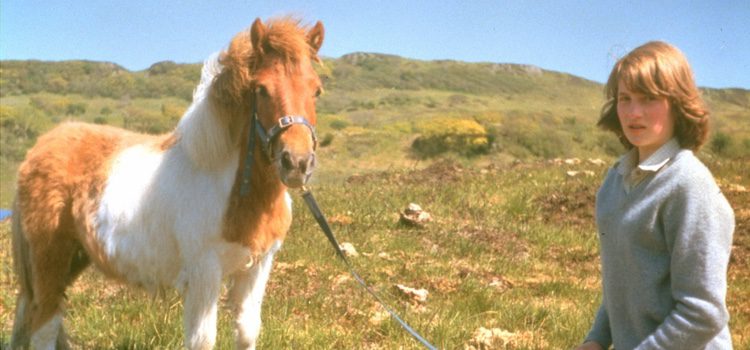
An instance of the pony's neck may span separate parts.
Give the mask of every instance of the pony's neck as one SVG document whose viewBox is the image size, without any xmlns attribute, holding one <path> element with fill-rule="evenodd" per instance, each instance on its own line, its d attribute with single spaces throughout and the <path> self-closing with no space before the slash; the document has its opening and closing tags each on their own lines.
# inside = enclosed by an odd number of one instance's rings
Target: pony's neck
<svg viewBox="0 0 750 350">
<path fill-rule="evenodd" d="M 282 183 L 273 165 L 268 162 L 257 143 L 254 148 L 254 161 L 251 171 L 249 195 L 242 195 L 240 190 L 244 177 L 244 165 L 246 160 L 244 155 L 247 150 L 247 145 L 243 145 L 241 154 L 243 154 L 238 165 L 224 221 L 223 236 L 227 241 L 241 244 L 248 247 L 253 254 L 260 255 L 267 251 L 278 240 L 283 239 L 291 222 L 291 209 L 286 201 L 286 188 Z"/>
<path fill-rule="evenodd" d="M 286 193 L 286 188 L 281 182 L 274 165 L 267 159 L 258 142 L 253 146 L 254 158 L 251 170 L 250 193 L 244 196 L 240 194 L 247 151 L 250 128 L 250 117 L 247 106 L 240 106 L 236 100 L 226 98 L 214 83 L 223 69 L 216 56 L 212 56 L 204 65 L 200 83 L 196 89 L 192 104 L 179 123 L 175 131 L 180 146 L 197 170 L 212 173 L 219 171 L 233 174 L 233 181 L 228 186 L 227 205 L 222 228 L 222 236 L 225 240 L 245 245 L 255 254 L 263 254 L 278 240 L 283 239 L 291 223 L 291 213 Z"/>
</svg>

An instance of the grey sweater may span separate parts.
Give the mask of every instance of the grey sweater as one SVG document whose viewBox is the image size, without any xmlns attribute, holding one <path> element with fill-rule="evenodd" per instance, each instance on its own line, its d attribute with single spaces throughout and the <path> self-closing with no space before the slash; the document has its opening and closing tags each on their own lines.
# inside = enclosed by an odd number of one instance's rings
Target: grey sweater
<svg viewBox="0 0 750 350">
<path fill-rule="evenodd" d="M 609 172 L 597 195 L 596 204 L 596 221 L 598 226 L 602 269 L 603 301 L 597 313 L 594 324 L 586 339 L 595 341 L 607 348 L 612 344 L 617 350 L 640 349 L 732 349 L 732 344 L 728 324 L 729 317 L 725 302 L 727 286 L 726 278 L 734 228 L 734 213 L 709 172 L 690 150 L 681 149 L 675 140 L 671 140 L 645 161 L 637 166 L 637 154 L 634 150 L 622 157 Z"/>
</svg>

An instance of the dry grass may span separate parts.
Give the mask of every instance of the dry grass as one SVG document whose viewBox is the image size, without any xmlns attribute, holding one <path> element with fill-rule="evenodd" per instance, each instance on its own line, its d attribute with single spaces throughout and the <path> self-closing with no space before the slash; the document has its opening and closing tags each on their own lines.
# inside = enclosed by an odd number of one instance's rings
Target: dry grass
<svg viewBox="0 0 750 350">
<path fill-rule="evenodd" d="M 480 348 L 483 344 L 516 349 L 549 349 L 570 348 L 580 341 L 589 327 L 600 298 L 598 245 L 592 220 L 593 197 L 605 168 L 591 165 L 557 166 L 543 161 L 504 165 L 466 166 L 443 161 L 421 170 L 394 170 L 316 184 L 315 193 L 341 241 L 353 244 L 361 255 L 352 259 L 357 269 L 411 325 L 437 346 L 445 349 Z M 296 215 L 290 236 L 279 254 L 268 287 L 264 308 L 260 348 L 365 349 L 420 348 L 418 344 L 383 314 L 383 310 L 351 280 L 298 198 L 295 202 Z M 181 300 L 172 292 L 158 298 L 150 298 L 145 293 L 110 284 L 91 268 L 68 293 L 66 326 L 77 348 L 175 348 L 181 346 Z M 732 317 L 730 325 L 736 349 L 750 347 L 750 193 L 739 191 L 737 185 L 749 187 L 748 179 L 740 177 L 744 164 L 711 165 L 737 214 L 737 227 L 729 277 L 728 303 Z M 11 270 L 9 224 L 1 223 L 0 238 L 0 343 L 7 344 L 11 327 L 15 288 Z M 423 230 L 398 224 L 398 214 L 409 202 L 417 202 L 435 218 Z M 225 308 L 221 312 L 218 348 L 232 347 L 231 321 Z M 429 291 L 425 302 L 416 302 L 393 287 L 398 284 Z M 594 171 L 595 176 L 568 177 L 565 171 L 574 169 Z"/>
</svg>

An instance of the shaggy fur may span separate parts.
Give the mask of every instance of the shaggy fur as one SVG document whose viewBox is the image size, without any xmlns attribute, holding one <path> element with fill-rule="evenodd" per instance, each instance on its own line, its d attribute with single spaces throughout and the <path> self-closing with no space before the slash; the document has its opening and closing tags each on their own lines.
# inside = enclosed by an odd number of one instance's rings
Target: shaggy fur
<svg viewBox="0 0 750 350">
<path fill-rule="evenodd" d="M 18 170 L 18 189 L 13 218 L 13 254 L 20 285 L 11 348 L 61 348 L 67 346 L 62 324 L 64 291 L 91 262 L 109 277 L 156 292 L 163 288 L 176 288 L 184 298 L 185 345 L 194 350 L 214 347 L 218 301 L 223 276 L 234 279 L 229 299 L 236 305 L 237 348 L 254 348 L 260 328 L 260 307 L 275 252 L 279 249 L 291 222 L 291 202 L 286 187 L 303 185 L 314 165 L 314 147 L 309 130 L 302 126 L 292 126 L 272 143 L 274 159 L 267 159 L 259 147 L 247 150 L 250 111 L 257 109 L 259 120 L 268 129 L 284 115 L 302 115 L 315 124 L 315 99 L 321 84 L 312 67 L 323 39 L 323 28 L 319 21 L 312 29 L 301 26 L 298 21 L 283 19 L 263 23 L 256 19 L 250 30 L 235 36 L 227 50 L 206 61 L 193 103 L 172 133 L 161 136 L 142 135 L 111 127 L 65 122 L 40 138 Z M 255 152 L 250 196 L 242 197 L 237 193 L 247 151 Z"/>
</svg>

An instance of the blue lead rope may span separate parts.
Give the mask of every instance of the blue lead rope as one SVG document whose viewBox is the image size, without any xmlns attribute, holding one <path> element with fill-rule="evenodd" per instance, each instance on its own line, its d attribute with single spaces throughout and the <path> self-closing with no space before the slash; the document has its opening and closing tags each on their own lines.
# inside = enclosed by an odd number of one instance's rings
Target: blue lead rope
<svg viewBox="0 0 750 350">
<path fill-rule="evenodd" d="M 254 155 L 255 141 L 257 118 L 257 114 L 254 108 L 251 118 L 250 129 L 248 139 L 247 152 L 245 160 L 241 185 L 240 190 L 240 195 L 243 197 L 247 196 L 250 192 L 251 183 L 252 166 L 254 162 Z"/>
<path fill-rule="evenodd" d="M 415 339 L 422 343 L 427 349 L 434 350 L 438 349 L 431 344 L 404 321 L 387 305 L 377 293 L 370 288 L 360 276 L 356 273 L 348 259 L 342 251 L 331 229 L 328 224 L 326 219 L 316 202 L 311 192 L 307 189 L 303 187 L 303 199 L 319 225 L 334 248 L 337 254 L 344 262 L 349 269 L 351 274 L 364 289 L 379 302 L 398 323 Z"/>
</svg>

